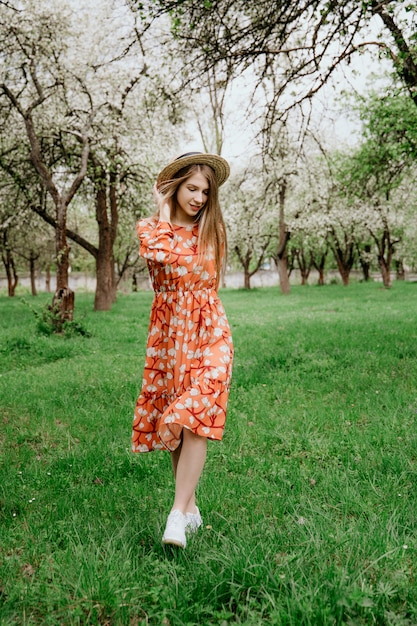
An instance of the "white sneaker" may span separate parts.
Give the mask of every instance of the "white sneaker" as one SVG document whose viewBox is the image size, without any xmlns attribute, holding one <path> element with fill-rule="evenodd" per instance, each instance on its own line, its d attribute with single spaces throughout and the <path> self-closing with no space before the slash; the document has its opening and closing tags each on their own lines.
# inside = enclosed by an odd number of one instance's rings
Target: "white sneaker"
<svg viewBox="0 0 417 626">
<path fill-rule="evenodd" d="M 202 526 L 203 522 L 199 509 L 196 506 L 196 513 L 187 512 L 185 516 L 186 523 L 185 524 L 185 531 L 191 533 L 195 532 Z"/>
<path fill-rule="evenodd" d="M 167 521 L 165 531 L 163 535 L 162 542 L 165 544 L 172 544 L 184 548 L 186 547 L 186 538 L 185 531 L 186 519 L 183 513 L 179 510 L 173 510 L 169 515 Z"/>
</svg>

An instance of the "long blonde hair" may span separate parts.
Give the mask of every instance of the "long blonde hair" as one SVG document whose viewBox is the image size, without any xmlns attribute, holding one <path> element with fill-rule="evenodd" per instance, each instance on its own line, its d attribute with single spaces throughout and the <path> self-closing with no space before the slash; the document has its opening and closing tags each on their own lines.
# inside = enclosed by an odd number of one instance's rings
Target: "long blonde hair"
<svg viewBox="0 0 417 626">
<path fill-rule="evenodd" d="M 200 173 L 206 177 L 209 185 L 209 190 L 207 199 L 202 210 L 197 214 L 196 221 L 199 225 L 198 242 L 199 262 L 204 263 L 204 256 L 207 250 L 212 249 L 214 253 L 215 264 L 217 276 L 217 286 L 219 285 L 221 276 L 225 269 L 227 256 L 227 238 L 225 225 L 219 202 L 218 191 L 218 183 L 213 169 L 209 165 L 193 164 L 180 170 L 173 179 L 160 183 L 159 190 L 171 206 L 171 218 L 174 219 L 178 205 L 177 200 L 177 192 L 179 187 L 183 183 L 195 173 Z"/>
</svg>

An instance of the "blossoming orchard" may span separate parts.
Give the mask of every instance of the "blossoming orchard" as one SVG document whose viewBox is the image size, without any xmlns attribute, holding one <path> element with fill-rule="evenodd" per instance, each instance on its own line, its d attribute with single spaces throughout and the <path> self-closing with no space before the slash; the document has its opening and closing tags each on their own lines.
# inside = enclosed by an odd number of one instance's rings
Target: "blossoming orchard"
<svg viewBox="0 0 417 626">
<path fill-rule="evenodd" d="M 251 288 L 251 278 L 265 267 L 276 273 L 282 291 L 289 292 L 291 280 L 326 282 L 330 270 L 347 286 L 353 269 L 365 280 L 377 276 L 388 289 L 393 278 L 407 278 L 417 267 L 416 201 L 417 105 L 417 58 L 413 41 L 415 10 L 410 2 L 287 2 L 285 11 L 266 0 L 253 4 L 241 0 L 149 2 L 85 2 L 81 8 L 68 0 L 0 3 L 0 27 L 4 53 L 0 71 L 0 136 L 0 241 L 3 269 L 1 276 L 4 293 L 13 296 L 26 275 L 35 296 L 42 276 L 42 288 L 53 292 L 52 306 L 59 327 L 73 315 L 74 297 L 70 278 L 78 272 L 93 277 L 96 310 L 110 309 L 120 287 L 136 289 L 145 265 L 139 259 L 134 225 L 138 219 L 153 212 L 152 185 L 161 164 L 187 146 L 223 154 L 231 163 L 232 176 L 222 191 L 230 242 L 229 271 L 242 273 L 241 287 Z M 355 90 L 344 78 L 351 62 L 364 71 L 369 62 L 379 79 Z M 352 136 L 337 139 L 332 126 L 335 114 L 353 128 Z M 323 93 L 333 102 L 323 106 Z"/>
</svg>

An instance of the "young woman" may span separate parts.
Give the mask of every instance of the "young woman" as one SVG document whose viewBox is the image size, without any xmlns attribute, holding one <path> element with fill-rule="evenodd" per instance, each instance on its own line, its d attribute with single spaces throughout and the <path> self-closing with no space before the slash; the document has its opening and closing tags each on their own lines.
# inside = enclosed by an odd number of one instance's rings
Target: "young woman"
<svg viewBox="0 0 417 626">
<path fill-rule="evenodd" d="M 170 450 L 175 481 L 175 497 L 162 539 L 164 543 L 186 547 L 186 533 L 196 531 L 203 524 L 195 498 L 195 491 L 205 463 L 208 439 L 222 440 L 231 375 L 233 348 L 229 325 L 217 292 L 227 250 L 226 232 L 218 198 L 218 188 L 229 176 L 229 164 L 220 156 L 193 152 L 182 155 L 167 165 L 159 174 L 154 189 L 154 196 L 158 209 L 157 215 L 141 220 L 137 226 L 141 255 L 146 259 L 155 294 L 151 312 L 142 389 L 136 405 L 131 448 L 136 452 L 146 452 L 158 449 Z"/>
</svg>

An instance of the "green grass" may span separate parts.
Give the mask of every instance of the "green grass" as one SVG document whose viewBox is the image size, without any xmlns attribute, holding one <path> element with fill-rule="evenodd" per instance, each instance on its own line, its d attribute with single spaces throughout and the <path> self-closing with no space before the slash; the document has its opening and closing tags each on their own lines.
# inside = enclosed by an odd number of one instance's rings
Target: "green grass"
<svg viewBox="0 0 417 626">
<path fill-rule="evenodd" d="M 151 293 L 121 296 L 111 312 L 92 313 L 92 295 L 76 296 L 76 314 L 92 337 L 38 337 L 34 316 L 21 299 L 0 299 L 0 624 L 189 625 L 298 625 L 369 624 L 412 626 L 417 624 L 417 430 L 417 284 L 397 283 L 388 291 L 375 284 L 294 288 L 288 298 L 273 289 L 221 292 L 232 328 L 236 353 L 225 440 L 210 443 L 208 460 L 199 488 L 199 505 L 204 517 L 204 528 L 181 553 L 161 544 L 161 536 L 174 491 L 168 453 L 134 455 L 129 452 L 133 407 L 140 388 Z M 40 307 L 50 298 L 42 294 L 32 305 Z"/>
</svg>

